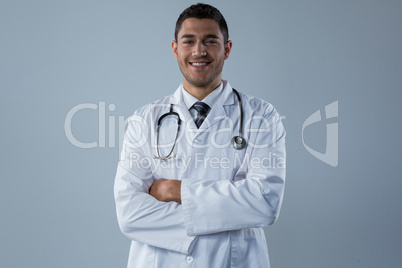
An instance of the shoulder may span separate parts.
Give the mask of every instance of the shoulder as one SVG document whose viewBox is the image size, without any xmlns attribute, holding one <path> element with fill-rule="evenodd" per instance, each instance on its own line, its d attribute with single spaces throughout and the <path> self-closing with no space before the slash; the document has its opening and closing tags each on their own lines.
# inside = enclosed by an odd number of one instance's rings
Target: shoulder
<svg viewBox="0 0 402 268">
<path fill-rule="evenodd" d="M 265 118 L 269 118 L 271 122 L 279 121 L 281 117 L 279 113 L 273 105 L 267 101 L 257 97 L 240 92 L 239 93 L 242 101 L 242 105 L 245 112 L 252 116 L 260 116 Z"/>
<path fill-rule="evenodd" d="M 243 118 L 244 117 L 246 129 L 247 129 L 251 132 L 260 133 L 275 133 L 274 136 L 270 135 L 260 135 L 260 137 L 265 137 L 269 139 L 276 138 L 284 138 L 286 133 L 284 127 L 282 123 L 283 118 L 272 104 L 262 99 L 239 92 L 242 99 L 242 105 L 244 112 Z"/>
<path fill-rule="evenodd" d="M 154 102 L 145 105 L 134 111 L 134 113 L 126 119 L 125 125 L 127 130 L 127 134 L 131 134 L 133 137 L 137 135 L 146 136 L 150 134 L 149 132 L 156 123 L 159 117 L 161 112 L 166 111 L 170 104 L 171 96 L 173 95 L 169 95 L 161 98 Z"/>
<path fill-rule="evenodd" d="M 161 107 L 167 107 L 169 104 L 173 95 L 167 95 L 169 96 L 165 96 L 151 103 L 149 103 L 134 111 L 134 112 L 131 117 L 133 117 L 140 116 L 144 118 L 147 117 L 152 116 L 152 115 L 155 111 L 155 109 L 157 109 Z"/>
</svg>

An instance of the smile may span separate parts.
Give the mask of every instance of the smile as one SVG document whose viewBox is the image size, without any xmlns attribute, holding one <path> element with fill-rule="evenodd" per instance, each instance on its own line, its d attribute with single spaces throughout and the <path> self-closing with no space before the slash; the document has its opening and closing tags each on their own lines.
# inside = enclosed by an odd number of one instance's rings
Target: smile
<svg viewBox="0 0 402 268">
<path fill-rule="evenodd" d="M 208 67 L 210 63 L 211 62 L 189 62 L 190 65 L 194 68 L 198 70 L 201 70 Z"/>
<path fill-rule="evenodd" d="M 195 63 L 190 63 L 191 65 L 196 66 L 204 66 L 208 64 L 205 62 L 193 62 Z"/>
</svg>

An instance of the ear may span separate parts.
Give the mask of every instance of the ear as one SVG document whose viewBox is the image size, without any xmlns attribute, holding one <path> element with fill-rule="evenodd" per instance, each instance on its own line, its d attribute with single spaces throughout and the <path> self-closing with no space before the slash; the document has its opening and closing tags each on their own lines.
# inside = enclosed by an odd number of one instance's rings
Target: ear
<svg viewBox="0 0 402 268">
<path fill-rule="evenodd" d="M 224 48 L 225 52 L 225 56 L 224 58 L 225 60 L 228 59 L 232 48 L 232 42 L 230 39 L 226 44 Z"/>
<path fill-rule="evenodd" d="M 171 44 L 174 55 L 174 57 L 177 59 L 178 58 L 177 53 L 177 49 L 178 45 L 176 41 L 173 40 Z"/>
</svg>

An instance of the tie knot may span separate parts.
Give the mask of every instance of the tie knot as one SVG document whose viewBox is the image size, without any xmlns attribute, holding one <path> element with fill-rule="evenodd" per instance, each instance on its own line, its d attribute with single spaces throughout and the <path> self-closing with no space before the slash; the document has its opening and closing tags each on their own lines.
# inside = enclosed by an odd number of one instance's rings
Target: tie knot
<svg viewBox="0 0 402 268">
<path fill-rule="evenodd" d="M 202 116 L 207 114 L 209 112 L 210 108 L 206 103 L 200 101 L 196 102 L 193 106 L 194 108 L 198 113 L 198 114 Z"/>
</svg>

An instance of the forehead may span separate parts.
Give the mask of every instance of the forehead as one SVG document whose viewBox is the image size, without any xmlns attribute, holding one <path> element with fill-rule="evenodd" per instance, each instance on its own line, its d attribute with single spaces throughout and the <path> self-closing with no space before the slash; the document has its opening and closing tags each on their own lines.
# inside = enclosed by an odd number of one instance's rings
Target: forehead
<svg viewBox="0 0 402 268">
<path fill-rule="evenodd" d="M 223 36 L 220 30 L 219 25 L 215 20 L 209 19 L 204 19 L 188 18 L 183 21 L 181 28 L 178 34 L 178 38 L 180 39 L 182 35 L 191 35 L 200 36 L 211 35 L 215 35 L 223 39 Z"/>
</svg>

